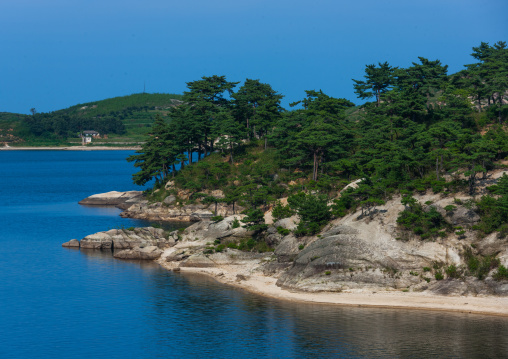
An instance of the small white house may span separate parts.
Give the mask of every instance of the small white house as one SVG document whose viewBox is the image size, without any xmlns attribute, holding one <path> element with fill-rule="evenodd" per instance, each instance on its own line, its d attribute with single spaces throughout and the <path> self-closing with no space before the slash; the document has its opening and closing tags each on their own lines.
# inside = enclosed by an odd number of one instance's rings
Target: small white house
<svg viewBox="0 0 508 359">
<path fill-rule="evenodd" d="M 101 134 L 96 131 L 90 130 L 86 130 L 88 131 L 84 131 L 81 133 L 82 143 L 84 145 L 88 144 L 92 142 L 92 138 L 99 138 Z"/>
</svg>

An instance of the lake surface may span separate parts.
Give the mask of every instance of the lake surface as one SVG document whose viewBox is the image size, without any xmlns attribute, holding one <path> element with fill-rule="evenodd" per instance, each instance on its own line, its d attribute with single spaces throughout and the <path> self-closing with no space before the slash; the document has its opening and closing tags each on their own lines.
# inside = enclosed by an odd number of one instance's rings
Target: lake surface
<svg viewBox="0 0 508 359">
<path fill-rule="evenodd" d="M 60 247 L 63 242 L 112 228 L 147 225 L 140 221 L 120 218 L 118 209 L 78 206 L 78 201 L 94 193 L 140 189 L 131 183 L 132 165 L 124 160 L 132 151 L 92 151 L 88 152 L 44 151 L 0 151 L 0 358 L 436 358 L 508 358 L 508 318 L 440 312 L 356 308 L 334 306 L 287 303 L 261 297 L 222 285 L 206 277 L 168 272 L 151 263 L 115 260 L 109 253 L 80 251 Z"/>
</svg>

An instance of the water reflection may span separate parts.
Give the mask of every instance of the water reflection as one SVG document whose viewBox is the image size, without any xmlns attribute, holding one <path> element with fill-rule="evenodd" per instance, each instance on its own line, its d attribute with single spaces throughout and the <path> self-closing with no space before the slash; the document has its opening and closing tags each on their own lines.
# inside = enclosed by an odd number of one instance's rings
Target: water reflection
<svg viewBox="0 0 508 359">
<path fill-rule="evenodd" d="M 222 353 L 221 357 L 286 357 L 415 358 L 445 357 L 450 358 L 479 357 L 499 358 L 508 356 L 508 318 L 465 314 L 410 310 L 373 309 L 284 302 L 269 299 L 224 286 L 205 276 L 183 273 L 177 274 L 168 273 L 153 277 L 151 292 L 155 312 L 149 318 L 156 331 L 157 345 L 165 348 L 166 355 L 178 348 L 183 356 L 207 354 L 207 349 L 202 347 L 206 342 L 215 347 L 214 354 Z M 168 342 L 159 338 L 171 338 Z"/>
<path fill-rule="evenodd" d="M 360 308 L 286 302 L 255 295 L 218 283 L 212 278 L 200 274 L 167 272 L 152 261 L 126 261 L 114 259 L 109 251 L 89 250 L 78 250 L 84 259 L 91 263 L 104 265 L 110 275 L 124 276 L 133 269 L 143 270 L 141 285 L 145 302 L 141 319 L 145 328 L 140 342 L 146 357 L 219 357 L 223 358 L 258 357 L 292 358 L 298 357 L 349 358 L 429 358 L 433 357 L 460 358 L 468 357 L 501 358 L 508 356 L 508 318 L 456 313 L 392 309 Z"/>
</svg>

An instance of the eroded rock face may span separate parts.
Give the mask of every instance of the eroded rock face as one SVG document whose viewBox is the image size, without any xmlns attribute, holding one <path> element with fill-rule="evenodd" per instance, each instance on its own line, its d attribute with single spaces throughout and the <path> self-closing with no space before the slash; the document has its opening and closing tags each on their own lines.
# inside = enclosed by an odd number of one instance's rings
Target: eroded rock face
<svg viewBox="0 0 508 359">
<path fill-rule="evenodd" d="M 140 249 L 152 246 L 162 249 L 172 246 L 175 242 L 175 239 L 171 236 L 165 238 L 163 230 L 151 227 L 147 227 L 145 228 L 135 228 L 134 230 L 120 229 L 114 229 L 104 232 L 100 232 L 87 236 L 80 241 L 80 247 L 83 249 L 89 249 L 112 250 L 116 251 L 121 250 L 131 250 L 136 248 Z"/>
<path fill-rule="evenodd" d="M 401 274 L 413 270 L 419 273 L 423 267 L 431 266 L 434 261 L 443 260 L 451 251 L 437 243 L 419 244 L 396 241 L 391 237 L 384 235 L 369 237 L 357 229 L 344 225 L 338 225 L 333 227 L 296 254 L 292 268 L 280 277 L 277 284 L 285 288 L 297 289 L 311 291 L 328 290 L 332 291 L 355 288 L 384 287 L 403 288 L 423 282 L 421 277 Z M 286 243 L 281 248 L 277 248 L 276 253 L 293 255 L 296 251 L 294 239 L 288 238 Z"/>
<path fill-rule="evenodd" d="M 253 233 L 242 226 L 243 224 L 241 221 L 246 215 L 235 215 L 227 217 L 220 222 L 202 221 L 196 223 L 186 228 L 184 232 L 180 234 L 183 240 L 195 241 L 197 239 L 209 241 L 212 241 L 216 239 L 235 239 L 251 237 Z M 240 222 L 240 226 L 236 228 L 233 228 L 233 224 L 236 218 Z"/>
<path fill-rule="evenodd" d="M 474 210 L 466 208 L 462 206 L 458 206 L 457 208 L 452 211 L 448 212 L 442 207 L 437 205 L 431 205 L 442 215 L 446 221 L 454 226 L 462 226 L 469 227 L 479 222 L 480 221 L 480 217 Z"/>
<path fill-rule="evenodd" d="M 122 217 L 142 219 L 156 221 L 171 221 L 194 222 L 210 219 L 215 216 L 215 204 L 201 204 L 177 205 L 170 195 L 163 203 L 148 203 L 148 201 L 140 201 L 132 205 L 119 215 Z M 237 207 L 233 211 L 233 207 L 222 203 L 217 204 L 217 215 L 225 217 L 233 215 L 242 209 Z"/>
<path fill-rule="evenodd" d="M 159 258 L 164 251 L 156 246 L 149 246 L 144 248 L 136 247 L 132 249 L 126 249 L 115 252 L 114 254 L 114 258 L 127 259 L 154 260 Z"/>
</svg>

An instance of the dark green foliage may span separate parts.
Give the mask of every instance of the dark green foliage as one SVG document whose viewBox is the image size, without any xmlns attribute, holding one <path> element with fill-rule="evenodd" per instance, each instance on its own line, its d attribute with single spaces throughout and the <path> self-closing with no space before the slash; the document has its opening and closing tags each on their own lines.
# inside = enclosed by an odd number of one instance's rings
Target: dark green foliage
<svg viewBox="0 0 508 359">
<path fill-rule="evenodd" d="M 339 198 L 334 200 L 334 204 L 330 207 L 332 207 L 332 214 L 337 217 L 343 217 L 352 207 L 354 203 L 354 198 L 352 194 L 354 192 L 351 188 L 349 191 L 343 192 Z"/>
<path fill-rule="evenodd" d="M 266 242 L 262 241 L 257 241 L 253 238 L 248 238 L 250 239 L 245 239 L 240 241 L 240 243 L 236 245 L 236 249 L 244 251 L 253 251 L 261 253 L 268 252 L 272 252 L 273 250 Z"/>
<path fill-rule="evenodd" d="M 496 198 L 488 195 L 481 197 L 480 201 L 476 203 L 477 211 L 481 217 L 481 221 L 478 226 L 484 233 L 488 234 L 496 230 L 500 230 L 500 233 L 504 233 L 506 225 L 508 222 L 508 177 L 505 173 L 498 181 L 498 183 L 494 186 L 489 187 L 490 191 L 500 197 Z"/>
<path fill-rule="evenodd" d="M 354 87 L 355 89 L 355 93 L 362 99 L 374 97 L 376 98 L 376 105 L 379 106 L 381 99 L 381 95 L 387 92 L 394 83 L 394 72 L 397 68 L 391 67 L 387 62 L 377 64 L 380 66 L 376 68 L 374 64 L 366 66 L 365 75 L 366 81 L 353 80 L 355 83 Z"/>
<path fill-rule="evenodd" d="M 361 207 L 362 217 L 376 215 L 385 201 L 400 193 L 404 194 L 404 210 L 397 220 L 404 232 L 431 239 L 444 238 L 451 230 L 439 213 L 430 205 L 423 207 L 410 194 L 440 193 L 444 196 L 465 191 L 476 193 L 479 179 L 486 179 L 498 161 L 508 156 L 508 135 L 503 127 L 506 119 L 503 100 L 508 87 L 504 75 L 507 61 L 505 44 L 500 42 L 491 47 L 485 43 L 472 51 L 476 62 L 457 74 L 447 76 L 447 66 L 438 61 L 421 57 L 406 68 L 392 68 L 387 62 L 367 66 L 364 81 L 355 81 L 355 90 L 361 98 L 375 97 L 377 101 L 356 107 L 349 100 L 334 98 L 320 91 L 307 91 L 299 106 L 286 111 L 280 107 L 281 96 L 267 84 L 249 79 L 235 92 L 238 82 L 228 82 L 224 76 L 212 76 L 188 83 L 183 104 L 169 111 L 167 131 L 171 156 L 157 165 L 167 167 L 147 171 L 149 176 L 158 173 L 174 174 L 173 165 L 180 164 L 184 167 L 175 177 L 176 187 L 196 192 L 220 189 L 226 194 L 222 202 L 264 212 L 280 197 L 291 195 L 290 209 L 298 212 L 302 220 L 296 232 L 301 235 L 317 233 L 333 216 L 340 217 Z M 492 189 L 492 195 L 483 197 L 476 206 L 471 202 L 467 208 L 474 208 L 483 218 L 476 228 L 485 233 L 501 230 L 508 221 L 508 180 L 501 179 Z M 329 208 L 326 198 L 337 198 L 337 193 L 353 179 L 363 179 L 357 188 L 344 191 Z M 275 203 L 273 214 L 275 220 L 287 217 L 292 213 L 282 205 Z M 264 224 L 256 219 L 260 216 L 251 212 L 248 225 L 261 231 Z M 192 165 L 192 152 L 208 158 Z M 471 95 L 475 100 L 475 106 L 470 106 Z M 451 205 L 446 211 L 451 212 L 455 209 Z"/>
<path fill-rule="evenodd" d="M 330 220 L 332 215 L 328 203 L 327 196 L 307 194 L 301 192 L 288 198 L 288 205 L 297 212 L 300 218 L 300 221 L 296 230 L 295 229 L 295 234 L 300 235 L 308 235 L 318 233 L 325 224 Z"/>
<path fill-rule="evenodd" d="M 452 264 L 453 265 L 448 266 L 445 270 L 445 272 L 449 278 L 456 278 L 460 277 L 460 274 L 456 266 Z"/>
<path fill-rule="evenodd" d="M 457 207 L 453 205 L 448 205 L 444 207 L 444 210 L 448 212 L 453 212 Z"/>
<path fill-rule="evenodd" d="M 239 228 L 240 226 L 240 222 L 236 217 L 232 223 L 232 229 Z"/>
<path fill-rule="evenodd" d="M 284 236 L 289 235 L 291 233 L 290 230 L 287 229 L 280 226 L 278 226 L 277 229 L 277 233 L 278 233 Z"/>
<path fill-rule="evenodd" d="M 227 247 L 226 246 L 225 244 L 219 244 L 215 247 L 215 251 L 219 253 L 220 252 L 225 251 L 223 250 Z"/>
<path fill-rule="evenodd" d="M 149 137 L 143 145 L 141 150 L 136 151 L 136 154 L 128 157 L 127 161 L 136 163 L 133 165 L 141 170 L 133 175 L 133 182 L 139 185 L 143 185 L 155 178 L 158 185 L 163 182 L 171 171 L 171 167 L 180 162 L 177 158 L 178 152 L 175 148 L 175 142 L 170 138 L 167 125 L 161 116 L 157 115 L 156 120 Z"/>
<path fill-rule="evenodd" d="M 102 134 L 113 134 L 144 135 L 154 121 L 154 117 L 159 109 L 172 107 L 180 102 L 182 95 L 158 94 L 149 94 L 145 93 L 113 98 L 94 102 L 76 105 L 69 108 L 48 113 L 38 113 L 34 108 L 31 116 L 24 117 L 23 126 L 28 130 L 22 135 L 26 138 L 34 137 L 39 138 L 55 138 L 64 139 L 68 137 L 77 137 L 79 133 L 85 130 L 94 130 Z"/>
<path fill-rule="evenodd" d="M 276 201 L 276 202 L 272 210 L 272 216 L 275 222 L 281 219 L 290 217 L 295 213 L 289 206 L 289 205 L 284 206 L 280 201 Z"/>
<path fill-rule="evenodd" d="M 501 265 L 498 268 L 497 272 L 493 275 L 494 279 L 499 280 L 507 280 L 508 278 L 508 270 L 505 266 Z"/>
<path fill-rule="evenodd" d="M 245 211 L 243 212 L 247 215 L 241 221 L 246 224 L 246 228 L 253 231 L 258 232 L 260 232 L 266 230 L 268 226 L 265 223 L 264 217 L 264 213 L 260 210 L 256 208 L 252 208 Z"/>
<path fill-rule="evenodd" d="M 411 231 L 422 239 L 436 238 L 439 234 L 439 231 L 448 229 L 448 225 L 440 213 L 436 209 L 433 205 L 424 209 L 412 196 L 404 196 L 401 201 L 406 207 L 405 211 L 400 212 L 396 222 L 407 231 Z"/>
<path fill-rule="evenodd" d="M 439 280 L 443 280 L 444 278 L 444 277 L 443 273 L 439 270 L 435 272 L 435 279 L 439 281 Z"/>
<path fill-rule="evenodd" d="M 474 255 L 470 247 L 465 248 L 464 256 L 469 270 L 471 274 L 475 276 L 479 279 L 483 279 L 491 270 L 499 266 L 499 259 L 496 259 L 495 256 L 487 256 L 483 257 Z"/>
</svg>

